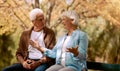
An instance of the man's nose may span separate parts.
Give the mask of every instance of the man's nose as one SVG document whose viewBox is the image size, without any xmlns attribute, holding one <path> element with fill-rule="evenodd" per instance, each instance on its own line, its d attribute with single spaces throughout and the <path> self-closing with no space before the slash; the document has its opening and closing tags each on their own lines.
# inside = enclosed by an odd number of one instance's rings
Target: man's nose
<svg viewBox="0 0 120 71">
<path fill-rule="evenodd" d="M 62 21 L 62 24 L 65 24 L 65 21 Z"/>
</svg>

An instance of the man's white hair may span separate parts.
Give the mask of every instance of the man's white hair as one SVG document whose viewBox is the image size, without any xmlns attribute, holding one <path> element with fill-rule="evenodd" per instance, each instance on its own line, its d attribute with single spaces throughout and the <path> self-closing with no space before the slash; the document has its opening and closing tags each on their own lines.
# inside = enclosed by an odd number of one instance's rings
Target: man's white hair
<svg viewBox="0 0 120 71">
<path fill-rule="evenodd" d="M 36 15 L 39 14 L 43 14 L 43 11 L 41 9 L 37 8 L 36 8 L 32 10 L 31 11 L 29 15 L 30 20 L 32 21 L 36 19 Z"/>
<path fill-rule="evenodd" d="M 73 19 L 73 22 L 72 22 L 74 25 L 78 25 L 79 19 L 79 18 L 78 14 L 74 11 L 66 11 L 62 13 L 61 16 L 61 17 L 65 16 L 71 19 Z"/>
</svg>

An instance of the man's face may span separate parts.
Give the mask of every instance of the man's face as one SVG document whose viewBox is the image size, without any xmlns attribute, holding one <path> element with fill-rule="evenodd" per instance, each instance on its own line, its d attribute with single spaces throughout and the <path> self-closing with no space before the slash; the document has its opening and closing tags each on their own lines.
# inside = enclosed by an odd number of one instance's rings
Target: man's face
<svg viewBox="0 0 120 71">
<path fill-rule="evenodd" d="M 38 14 L 37 13 L 36 18 L 33 22 L 32 20 L 33 26 L 40 27 L 44 27 L 45 23 L 44 16 L 43 14 Z"/>
</svg>

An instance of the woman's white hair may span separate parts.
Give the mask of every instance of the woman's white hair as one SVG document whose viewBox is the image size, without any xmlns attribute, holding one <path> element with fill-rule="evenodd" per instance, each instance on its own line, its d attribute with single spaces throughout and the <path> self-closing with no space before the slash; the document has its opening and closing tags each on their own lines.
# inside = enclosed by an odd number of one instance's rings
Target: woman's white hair
<svg viewBox="0 0 120 71">
<path fill-rule="evenodd" d="M 61 17 L 65 16 L 71 19 L 73 19 L 73 22 L 72 22 L 74 25 L 78 25 L 79 19 L 79 18 L 78 14 L 74 11 L 66 11 L 62 13 L 61 16 Z"/>
<path fill-rule="evenodd" d="M 32 10 L 31 11 L 29 15 L 30 20 L 32 21 L 36 19 L 36 15 L 39 14 L 43 14 L 43 11 L 41 9 L 37 8 L 36 8 Z"/>
</svg>

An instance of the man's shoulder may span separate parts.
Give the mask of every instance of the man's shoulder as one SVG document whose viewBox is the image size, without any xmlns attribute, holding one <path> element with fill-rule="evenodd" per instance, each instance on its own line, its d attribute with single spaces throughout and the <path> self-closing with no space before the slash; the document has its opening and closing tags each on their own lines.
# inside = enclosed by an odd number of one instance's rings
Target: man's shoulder
<svg viewBox="0 0 120 71">
<path fill-rule="evenodd" d="M 47 33 L 52 34 L 54 34 L 54 31 L 51 29 L 47 27 L 44 27 L 44 31 Z"/>
<path fill-rule="evenodd" d="M 29 34 L 31 30 L 30 29 L 26 29 L 21 33 L 24 35 L 25 35 Z"/>
</svg>

